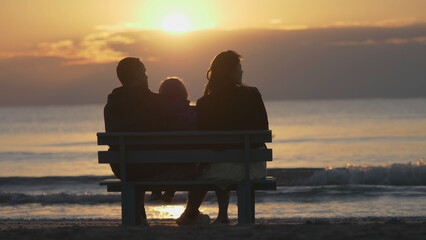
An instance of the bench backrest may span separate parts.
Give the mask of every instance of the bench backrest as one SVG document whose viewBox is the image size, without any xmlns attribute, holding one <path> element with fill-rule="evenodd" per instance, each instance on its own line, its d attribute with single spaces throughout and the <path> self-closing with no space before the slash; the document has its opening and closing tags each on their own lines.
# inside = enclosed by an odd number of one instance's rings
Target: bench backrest
<svg viewBox="0 0 426 240">
<path fill-rule="evenodd" d="M 120 163 L 121 176 L 126 176 L 125 169 L 126 163 L 177 163 L 240 162 L 245 163 L 245 177 L 249 180 L 250 172 L 249 162 L 254 161 L 272 161 L 272 150 L 263 148 L 252 148 L 253 145 L 258 146 L 272 141 L 272 135 L 270 130 L 263 130 L 259 131 L 213 131 L 157 132 L 121 132 L 97 133 L 98 141 L 98 145 L 108 145 L 112 148 L 117 149 L 117 151 L 99 151 L 98 154 L 99 163 Z M 221 146 L 218 150 L 208 146 Z M 129 148 L 129 146 L 138 146 L 133 148 Z"/>
</svg>

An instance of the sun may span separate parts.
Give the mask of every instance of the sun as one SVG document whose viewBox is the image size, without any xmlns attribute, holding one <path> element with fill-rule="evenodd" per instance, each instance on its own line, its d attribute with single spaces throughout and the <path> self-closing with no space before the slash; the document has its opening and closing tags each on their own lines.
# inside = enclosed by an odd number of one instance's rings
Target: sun
<svg viewBox="0 0 426 240">
<path fill-rule="evenodd" d="M 192 30 L 192 28 L 187 19 L 183 15 L 173 14 L 175 15 L 170 15 L 165 18 L 162 25 L 162 29 L 165 31 L 169 32 L 182 33 Z"/>
</svg>

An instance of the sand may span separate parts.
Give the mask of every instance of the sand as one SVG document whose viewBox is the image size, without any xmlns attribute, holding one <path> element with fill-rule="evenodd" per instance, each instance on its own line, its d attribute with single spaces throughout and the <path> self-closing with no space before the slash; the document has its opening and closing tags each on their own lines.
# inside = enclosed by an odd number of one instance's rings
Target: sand
<svg viewBox="0 0 426 240">
<path fill-rule="evenodd" d="M 238 225 L 234 223 L 230 225 L 216 225 L 180 227 L 175 224 L 173 220 L 157 220 L 151 221 L 151 227 L 142 227 L 122 228 L 118 220 L 112 221 L 70 221 L 66 220 L 24 221 L 12 220 L 0 222 L 0 239 L 56 239 L 63 240 L 70 239 L 74 240 L 93 239 L 124 239 L 128 240 L 135 239 L 187 239 L 191 240 L 202 239 L 296 239 L 343 239 L 347 240 L 354 239 L 426 239 L 426 221 L 403 221 L 399 220 L 379 221 L 342 221 L 338 222 L 322 221 L 292 222 L 276 220 L 262 220 L 253 225 Z"/>
</svg>

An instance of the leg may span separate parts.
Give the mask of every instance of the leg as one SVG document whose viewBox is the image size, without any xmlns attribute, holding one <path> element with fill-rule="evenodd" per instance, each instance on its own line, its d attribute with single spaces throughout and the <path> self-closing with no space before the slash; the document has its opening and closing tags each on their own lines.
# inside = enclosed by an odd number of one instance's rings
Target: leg
<svg viewBox="0 0 426 240">
<path fill-rule="evenodd" d="M 172 190 L 166 190 L 163 195 L 167 195 L 165 196 L 172 198 L 175 196 L 176 191 Z"/>
<path fill-rule="evenodd" d="M 219 211 L 217 218 L 215 221 L 215 223 L 227 223 L 229 222 L 228 215 L 228 209 L 230 197 L 230 191 L 224 190 L 217 190 L 216 193 L 218 203 Z"/>
<path fill-rule="evenodd" d="M 162 200 L 166 203 L 171 203 L 174 196 L 176 192 L 177 191 L 168 190 L 167 189 L 161 197 Z"/>
<path fill-rule="evenodd" d="M 149 201 L 151 201 L 160 200 L 162 195 L 161 192 L 162 191 L 152 191 L 151 195 L 150 196 Z"/>
<path fill-rule="evenodd" d="M 255 192 L 253 188 L 251 188 L 251 203 L 250 201 L 251 207 L 251 223 L 253 223 L 254 225 L 255 221 Z"/>
<path fill-rule="evenodd" d="M 199 190 L 195 191 L 189 191 L 188 194 L 187 206 L 184 212 L 175 222 L 179 225 L 185 225 L 204 224 L 208 224 L 210 223 L 210 219 L 208 215 L 201 214 L 198 210 L 201 204 L 204 200 L 207 193 L 207 191 L 204 191 Z"/>
<path fill-rule="evenodd" d="M 198 210 L 205 198 L 207 193 L 207 191 L 202 191 L 196 190 L 198 191 L 189 191 L 188 194 L 187 201 L 187 205 L 185 210 L 183 214 L 184 214 L 190 217 L 198 215 L 199 211 L 200 210 Z"/>
<path fill-rule="evenodd" d="M 137 190 L 135 194 L 135 203 L 134 201 L 135 207 L 135 224 L 138 225 L 147 225 L 147 219 L 145 209 L 144 207 L 145 191 Z"/>
</svg>

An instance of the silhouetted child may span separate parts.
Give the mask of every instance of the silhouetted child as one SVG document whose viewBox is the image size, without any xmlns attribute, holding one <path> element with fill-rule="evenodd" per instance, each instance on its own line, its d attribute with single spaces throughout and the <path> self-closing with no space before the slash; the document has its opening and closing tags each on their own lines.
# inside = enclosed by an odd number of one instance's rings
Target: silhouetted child
<svg viewBox="0 0 426 240">
<path fill-rule="evenodd" d="M 165 80 L 163 80 L 159 88 L 159 94 L 167 99 L 172 109 L 177 112 L 178 118 L 177 123 L 179 130 L 184 131 L 196 130 L 196 121 L 195 106 L 190 106 L 190 102 L 188 99 L 188 95 L 187 91 L 183 82 L 180 78 L 174 77 L 170 77 Z M 167 203 L 171 203 L 173 196 L 174 198 L 175 191 L 165 191 L 163 195 L 160 191 L 153 191 L 151 195 L 149 200 L 162 200 Z"/>
</svg>

